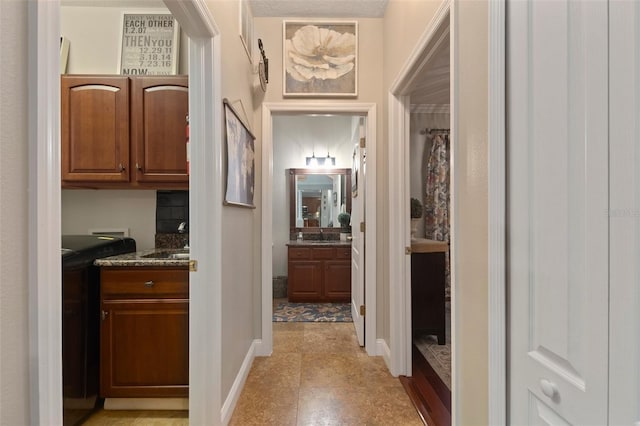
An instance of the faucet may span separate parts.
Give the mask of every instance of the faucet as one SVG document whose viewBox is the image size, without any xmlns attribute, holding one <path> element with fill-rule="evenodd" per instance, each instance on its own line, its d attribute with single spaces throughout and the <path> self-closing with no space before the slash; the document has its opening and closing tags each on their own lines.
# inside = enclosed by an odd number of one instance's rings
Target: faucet
<svg viewBox="0 0 640 426">
<path fill-rule="evenodd" d="M 184 221 L 180 223 L 177 230 L 179 234 L 183 234 L 187 233 L 188 229 L 188 227 L 187 222 Z M 189 241 L 187 236 L 184 240 L 184 244 L 185 244 L 183 248 L 185 249 L 189 249 Z"/>
<path fill-rule="evenodd" d="M 324 240 L 324 236 L 322 228 L 320 228 L 320 240 Z"/>
</svg>

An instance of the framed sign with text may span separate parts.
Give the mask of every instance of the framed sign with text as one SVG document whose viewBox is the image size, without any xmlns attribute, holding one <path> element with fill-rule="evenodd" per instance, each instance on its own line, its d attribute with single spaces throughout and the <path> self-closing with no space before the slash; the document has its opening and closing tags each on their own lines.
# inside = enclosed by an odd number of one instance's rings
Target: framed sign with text
<svg viewBox="0 0 640 426">
<path fill-rule="evenodd" d="M 155 13 L 128 13 L 124 12 L 123 17 L 121 44 L 118 69 L 121 75 L 172 75 L 177 73 L 178 64 L 179 36 L 179 26 L 176 20 L 171 14 Z"/>
</svg>

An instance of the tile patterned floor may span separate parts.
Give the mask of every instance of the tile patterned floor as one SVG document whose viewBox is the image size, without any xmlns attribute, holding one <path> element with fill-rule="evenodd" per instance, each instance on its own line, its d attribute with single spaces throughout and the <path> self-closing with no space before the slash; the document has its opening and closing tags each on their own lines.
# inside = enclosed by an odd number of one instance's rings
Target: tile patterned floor
<svg viewBox="0 0 640 426">
<path fill-rule="evenodd" d="M 269 425 L 378 425 L 419 426 L 423 424 L 398 379 L 390 375 L 381 357 L 369 357 L 358 345 L 352 323 L 289 323 L 273 323 L 273 337 L 274 349 L 271 357 L 257 357 L 254 362 L 230 422 L 232 426 Z M 93 426 L 110 425 L 179 426 L 188 425 L 188 411 L 99 411 L 83 424 Z"/>
<path fill-rule="evenodd" d="M 398 379 L 390 375 L 381 357 L 369 357 L 358 345 L 352 323 L 274 323 L 274 349 L 272 357 L 260 357 L 255 360 L 229 425 L 423 425 Z"/>
</svg>

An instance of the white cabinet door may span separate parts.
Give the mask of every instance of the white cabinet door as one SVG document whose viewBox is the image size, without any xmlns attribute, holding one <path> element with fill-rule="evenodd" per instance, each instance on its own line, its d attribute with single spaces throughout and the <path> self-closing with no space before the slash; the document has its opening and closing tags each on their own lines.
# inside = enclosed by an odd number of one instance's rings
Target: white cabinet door
<svg viewBox="0 0 640 426">
<path fill-rule="evenodd" d="M 509 361 L 509 424 L 606 425 L 608 420 L 608 328 L 609 300 L 608 172 L 608 4 L 601 0 L 577 1 L 512 0 L 507 4 L 507 77 L 508 227 Z"/>
<path fill-rule="evenodd" d="M 609 425 L 631 425 L 640 426 L 640 207 L 640 3 L 636 0 L 616 0 L 609 3 L 610 32 L 610 125 L 609 129 L 610 145 L 610 208 L 609 212 L 610 236 L 610 370 Z"/>
</svg>

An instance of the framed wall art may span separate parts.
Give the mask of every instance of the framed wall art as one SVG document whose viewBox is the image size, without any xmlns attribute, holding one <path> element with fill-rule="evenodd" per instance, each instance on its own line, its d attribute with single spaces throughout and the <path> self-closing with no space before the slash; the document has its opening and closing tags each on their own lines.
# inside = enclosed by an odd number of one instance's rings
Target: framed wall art
<svg viewBox="0 0 640 426">
<path fill-rule="evenodd" d="M 255 208 L 254 201 L 255 179 L 255 138 L 248 128 L 228 101 L 224 99 L 224 113 L 227 159 L 227 165 L 226 169 L 227 175 L 224 205 L 234 205 L 244 207 Z"/>
<path fill-rule="evenodd" d="M 177 21 L 171 14 L 163 13 L 125 13 L 123 15 L 120 50 L 118 60 L 118 73 L 125 75 L 176 75 L 178 70 L 179 32 L 179 25 Z"/>
<path fill-rule="evenodd" d="M 247 0 L 240 0 L 239 6 L 240 10 L 239 16 L 240 22 L 240 38 L 250 63 L 253 63 L 253 37 L 254 31 L 253 20 L 253 16 Z"/>
<path fill-rule="evenodd" d="M 284 20 L 283 26 L 283 96 L 294 97 L 356 97 L 358 93 L 358 27 L 356 21 L 290 21 Z"/>
</svg>

